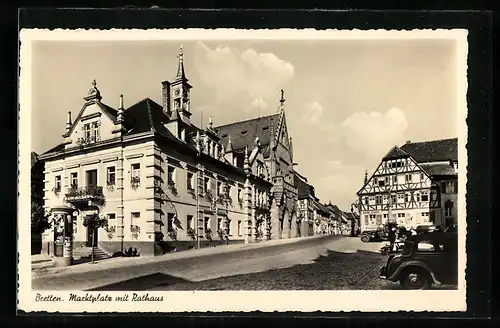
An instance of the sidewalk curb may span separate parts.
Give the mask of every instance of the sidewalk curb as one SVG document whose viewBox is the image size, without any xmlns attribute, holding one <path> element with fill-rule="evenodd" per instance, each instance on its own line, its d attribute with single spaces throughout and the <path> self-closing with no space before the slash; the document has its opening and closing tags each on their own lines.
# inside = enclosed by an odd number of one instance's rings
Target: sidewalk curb
<svg viewBox="0 0 500 328">
<path fill-rule="evenodd" d="M 101 262 L 93 264 L 88 263 L 67 267 L 46 268 L 37 273 L 37 270 L 32 270 L 32 280 L 36 280 L 83 274 L 90 272 L 96 272 L 109 270 L 119 268 L 129 268 L 138 266 L 171 261 L 200 258 L 229 253 L 236 254 L 256 249 L 262 249 L 284 246 L 292 244 L 298 244 L 305 243 L 309 241 L 325 239 L 331 239 L 348 236 L 336 235 L 322 235 L 318 236 L 314 236 L 275 240 L 266 242 L 238 245 L 226 245 L 221 247 L 209 248 L 204 248 L 192 251 L 185 251 L 173 253 L 168 253 L 160 256 L 148 258 L 116 258 L 116 261 L 107 262 L 106 260 L 102 264 L 114 262 L 114 263 L 121 262 L 119 266 L 110 266 L 97 267 Z M 85 268 L 80 266 L 85 264 Z"/>
</svg>

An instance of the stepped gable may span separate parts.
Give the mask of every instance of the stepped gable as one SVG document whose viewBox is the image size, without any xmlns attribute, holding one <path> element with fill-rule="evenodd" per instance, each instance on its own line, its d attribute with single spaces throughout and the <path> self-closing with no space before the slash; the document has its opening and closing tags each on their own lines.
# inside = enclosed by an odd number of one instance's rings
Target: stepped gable
<svg viewBox="0 0 500 328">
<path fill-rule="evenodd" d="M 422 163 L 428 162 L 451 161 L 451 160 L 456 161 L 458 160 L 458 138 L 453 138 L 449 139 L 445 139 L 421 142 L 408 142 L 399 148 L 412 156 L 417 162 Z"/>
<path fill-rule="evenodd" d="M 247 147 L 252 150 L 256 137 L 258 137 L 261 145 L 264 157 L 268 157 L 270 153 L 269 146 L 272 138 L 271 134 L 279 119 L 279 114 L 271 115 L 228 124 L 215 127 L 216 130 L 223 143 L 224 147 L 227 147 L 229 136 L 231 137 L 231 141 L 232 147 L 234 152 L 242 151 Z"/>
</svg>

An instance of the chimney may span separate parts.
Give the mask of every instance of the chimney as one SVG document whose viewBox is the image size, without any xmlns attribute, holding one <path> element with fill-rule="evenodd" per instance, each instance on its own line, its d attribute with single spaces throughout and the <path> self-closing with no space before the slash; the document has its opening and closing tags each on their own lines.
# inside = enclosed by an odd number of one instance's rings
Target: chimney
<svg viewBox="0 0 500 328">
<path fill-rule="evenodd" d="M 410 144 L 411 142 L 411 140 L 407 140 L 406 143 L 406 144 Z"/>
<path fill-rule="evenodd" d="M 72 123 L 71 111 L 68 112 L 68 117 L 66 125 L 66 133 L 69 133 L 70 129 L 71 129 Z"/>
</svg>

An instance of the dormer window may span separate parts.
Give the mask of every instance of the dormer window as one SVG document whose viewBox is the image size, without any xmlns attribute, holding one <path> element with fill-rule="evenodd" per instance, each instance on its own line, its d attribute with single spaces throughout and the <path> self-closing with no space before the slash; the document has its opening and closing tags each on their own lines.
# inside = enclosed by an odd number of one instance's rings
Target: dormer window
<svg viewBox="0 0 500 328">
<path fill-rule="evenodd" d="M 92 143 L 100 140 L 99 126 L 99 122 L 94 122 L 85 124 L 83 128 L 84 130 L 84 139 L 85 143 Z"/>
<path fill-rule="evenodd" d="M 93 142 L 96 142 L 100 140 L 99 126 L 98 122 L 93 122 L 91 126 L 92 126 L 92 136 Z"/>
<path fill-rule="evenodd" d="M 84 125 L 85 141 L 89 142 L 91 139 L 91 131 L 90 124 L 86 124 Z"/>
</svg>

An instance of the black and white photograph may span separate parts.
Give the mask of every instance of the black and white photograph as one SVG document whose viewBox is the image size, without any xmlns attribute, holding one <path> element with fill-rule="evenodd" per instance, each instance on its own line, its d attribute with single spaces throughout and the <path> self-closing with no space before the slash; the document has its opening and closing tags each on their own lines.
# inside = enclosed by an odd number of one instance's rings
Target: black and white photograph
<svg viewBox="0 0 500 328">
<path fill-rule="evenodd" d="M 467 135 L 467 30 L 223 30 L 29 30 L 20 33 L 20 146 L 19 211 L 19 307 L 26 311 L 71 312 L 110 312 L 254 311 L 399 311 L 465 311 Z"/>
</svg>

